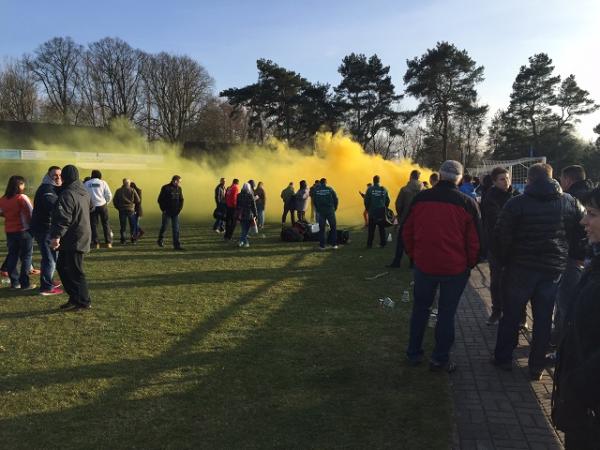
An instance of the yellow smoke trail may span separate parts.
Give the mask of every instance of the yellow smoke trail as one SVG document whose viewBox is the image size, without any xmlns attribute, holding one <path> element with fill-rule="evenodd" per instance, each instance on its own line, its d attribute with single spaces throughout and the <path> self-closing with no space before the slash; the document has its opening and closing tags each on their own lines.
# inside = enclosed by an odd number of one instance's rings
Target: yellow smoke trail
<svg viewBox="0 0 600 450">
<path fill-rule="evenodd" d="M 197 162 L 179 157 L 177 147 L 163 143 L 155 143 L 150 150 L 145 139 L 127 125 L 118 122 L 112 126 L 112 133 L 100 134 L 84 130 L 76 130 L 67 136 L 64 143 L 46 142 L 42 139 L 36 140 L 34 148 L 38 150 L 59 151 L 83 149 L 94 152 L 134 154 L 142 162 L 149 151 L 164 154 L 164 162 L 158 166 L 143 170 L 115 167 L 108 169 L 99 168 L 114 192 L 121 184 L 122 178 L 129 177 L 143 189 L 143 204 L 145 215 L 151 216 L 159 213 L 156 199 L 161 186 L 169 182 L 172 175 L 177 174 L 181 176 L 185 202 L 182 219 L 186 221 L 204 221 L 211 220 L 214 207 L 214 189 L 220 177 L 225 177 L 228 186 L 235 177 L 243 183 L 251 179 L 264 182 L 267 197 L 266 218 L 279 222 L 282 210 L 281 192 L 292 180 L 296 189 L 303 178 L 310 187 L 316 179 L 327 178 L 328 184 L 335 189 L 340 200 L 338 222 L 348 225 L 361 224 L 363 210 L 362 199 L 357 191 L 365 192 L 367 184 L 375 174 L 380 175 L 382 185 L 388 189 L 392 207 L 398 191 L 408 180 L 410 171 L 418 167 L 408 160 L 392 161 L 364 153 L 360 145 L 343 133 L 321 133 L 316 136 L 315 150 L 310 154 L 301 150 L 290 148 L 282 142 L 274 140 L 266 147 L 250 145 L 240 145 L 233 149 L 229 162 L 218 167 L 207 158 Z M 36 188 L 46 165 L 30 164 L 30 173 L 24 173 L 31 178 L 29 192 Z M 81 178 L 89 175 L 92 165 L 88 164 L 80 168 Z M 430 175 L 430 170 L 420 168 L 423 180 Z M 58 160 L 47 162 L 62 165 L 73 161 Z"/>
</svg>

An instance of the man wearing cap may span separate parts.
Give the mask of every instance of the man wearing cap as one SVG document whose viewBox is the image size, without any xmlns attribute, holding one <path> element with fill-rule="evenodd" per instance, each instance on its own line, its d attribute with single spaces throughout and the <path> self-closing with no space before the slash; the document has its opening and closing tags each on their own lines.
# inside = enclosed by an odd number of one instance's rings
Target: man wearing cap
<svg viewBox="0 0 600 450">
<path fill-rule="evenodd" d="M 408 362 L 413 366 L 422 362 L 424 353 L 422 346 L 423 339 L 436 291 L 439 286 L 438 318 L 435 330 L 435 345 L 430 360 L 430 371 L 455 371 L 456 365 L 449 359 L 449 353 L 454 340 L 454 319 L 458 304 L 469 277 L 470 271 L 478 262 L 480 249 L 480 214 L 476 201 L 458 190 L 457 185 L 463 174 L 463 167 L 458 161 L 448 160 L 443 163 L 440 169 L 440 180 L 433 188 L 422 191 L 415 196 L 408 216 L 404 224 L 402 234 L 406 252 L 414 262 L 414 301 L 410 324 L 410 332 L 407 353 Z"/>
<path fill-rule="evenodd" d="M 85 274 L 83 270 L 83 256 L 90 251 L 91 238 L 90 213 L 92 206 L 90 195 L 80 180 L 77 168 L 71 164 L 62 168 L 62 185 L 52 216 L 50 232 L 50 249 L 59 250 L 59 254 L 56 267 L 65 291 L 69 296 L 68 302 L 62 305 L 60 309 L 79 310 L 84 310 L 92 307 Z"/>
</svg>

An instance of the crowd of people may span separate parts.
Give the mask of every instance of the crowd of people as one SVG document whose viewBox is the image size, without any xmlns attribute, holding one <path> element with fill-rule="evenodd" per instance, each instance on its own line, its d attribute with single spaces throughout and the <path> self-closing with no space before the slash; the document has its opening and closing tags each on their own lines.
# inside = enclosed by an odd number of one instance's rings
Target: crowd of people
<svg viewBox="0 0 600 450">
<path fill-rule="evenodd" d="M 529 168 L 524 192 L 520 193 L 511 187 L 510 171 L 503 167 L 494 168 L 480 183 L 463 173 L 462 164 L 446 160 L 430 180 L 431 190 L 419 182 L 420 172 L 413 171 L 406 186 L 401 189 L 396 204 L 399 220 L 396 256 L 390 267 L 399 267 L 404 251 L 408 255 L 414 275 L 414 297 L 406 355 L 409 365 L 419 365 L 424 359 L 423 341 L 432 306 L 437 296 L 437 319 L 434 335 L 434 347 L 429 360 L 430 370 L 453 372 L 458 368 L 449 355 L 454 339 L 455 317 L 458 305 L 473 268 L 485 258 L 489 263 L 492 310 L 486 324 L 498 326 L 496 344 L 489 361 L 500 370 L 513 370 L 513 353 L 518 344 L 519 330 L 527 330 L 526 307 L 530 302 L 533 319 L 528 365 L 531 381 L 539 381 L 548 366 L 555 366 L 552 419 L 565 434 L 566 447 L 576 449 L 596 449 L 600 440 L 600 339 L 600 243 L 600 189 L 587 179 L 583 166 L 569 166 L 562 170 L 559 182 L 553 178 L 553 168 L 548 164 L 535 164 Z"/>
<path fill-rule="evenodd" d="M 223 234 L 224 241 L 231 241 L 238 222 L 241 229 L 238 245 L 247 249 L 250 245 L 248 237 L 252 229 L 258 234 L 259 230 L 263 229 L 265 224 L 266 194 L 263 182 L 256 184 L 254 180 L 250 180 L 240 188 L 240 181 L 236 177 L 227 188 L 225 179 L 221 178 L 214 191 L 215 209 L 213 215 L 215 219 L 213 229 L 216 233 Z M 337 233 L 336 222 L 336 211 L 338 207 L 338 198 L 334 189 L 327 185 L 327 180 L 323 178 L 315 181 L 313 185 L 309 188 L 306 180 L 301 180 L 297 192 L 294 187 L 294 183 L 290 182 L 281 192 L 280 197 L 283 203 L 281 221 L 282 228 L 286 227 L 288 220 L 288 214 L 292 226 L 299 222 L 306 224 L 310 221 L 316 221 L 319 225 L 319 250 L 325 250 L 328 243 L 333 250 L 338 248 L 336 240 Z M 330 231 L 327 238 L 324 234 L 328 226 Z M 306 215 L 310 206 L 310 216 Z"/>
<path fill-rule="evenodd" d="M 92 248 L 100 248 L 98 225 L 102 227 L 105 248 L 112 248 L 113 233 L 110 227 L 108 205 L 112 202 L 119 215 L 121 245 L 127 242 L 134 243 L 145 234 L 140 225 L 142 214 L 142 190 L 129 179 L 123 179 L 122 186 L 117 189 L 114 196 L 99 170 L 93 170 L 90 177 L 80 180 L 76 166 L 68 165 L 62 168 L 53 165 L 49 168 L 35 194 L 33 204 L 25 193 L 26 183 L 22 176 L 14 175 L 9 178 L 4 195 L 0 199 L 0 215 L 4 217 L 8 254 L 2 269 L 2 276 L 9 279 L 10 289 L 28 291 L 36 289 L 37 285 L 31 282 L 33 247 L 34 239 L 41 255 L 39 293 L 44 296 L 68 294 L 68 301 L 60 308 L 78 310 L 91 308 L 91 301 L 83 268 L 83 256 Z M 164 214 L 172 218 L 172 198 L 168 197 L 161 205 Z M 55 280 L 55 272 L 59 273 L 60 281 Z"/>
<path fill-rule="evenodd" d="M 418 365 L 424 361 L 423 341 L 432 306 L 437 297 L 437 319 L 429 370 L 453 372 L 458 368 L 451 358 L 457 307 L 473 268 L 484 259 L 489 262 L 492 308 L 486 324 L 498 327 L 495 349 L 489 361 L 500 370 L 513 370 L 513 356 L 520 330 L 528 329 L 526 309 L 530 302 L 533 319 L 528 365 L 531 381 L 540 380 L 548 364 L 556 365 L 553 418 L 557 426 L 565 431 L 568 448 L 595 448 L 593 439 L 600 436 L 600 327 L 600 194 L 600 189 L 594 186 L 581 166 L 568 166 L 561 173 L 558 183 L 549 164 L 536 164 L 529 167 L 526 185 L 522 194 L 512 187 L 509 169 L 496 167 L 480 181 L 471 178 L 457 161 L 448 160 L 423 183 L 420 171 L 413 170 L 406 185 L 400 189 L 395 201 L 397 233 L 394 259 L 388 267 L 399 267 L 405 253 L 414 274 L 414 297 L 406 355 L 409 365 Z M 66 292 L 70 298 L 60 308 L 72 310 L 90 309 L 91 301 L 83 268 L 84 254 L 101 245 L 97 227 L 101 224 L 106 248 L 113 246 L 108 207 L 111 202 L 118 211 L 121 244 L 133 244 L 142 237 L 142 190 L 129 179 L 123 179 L 114 196 L 98 169 L 82 182 L 76 167 L 69 165 L 61 168 L 51 165 L 36 192 L 33 204 L 25 194 L 25 178 L 10 176 L 4 196 L 0 198 L 0 215 L 4 216 L 8 253 L 5 265 L 12 289 L 31 290 L 37 287 L 30 280 L 34 239 L 40 250 L 40 295 L 57 295 Z M 214 192 L 215 205 L 213 230 L 229 242 L 240 223 L 239 247 L 249 248 L 249 234 L 265 226 L 266 192 L 262 182 L 233 180 L 229 187 L 222 177 Z M 302 179 L 296 192 L 293 181 L 282 191 L 282 227 L 286 227 L 289 214 L 291 223 L 317 221 L 319 249 L 338 248 L 336 215 L 339 197 L 324 177 L 310 186 Z M 372 247 L 378 229 L 380 248 L 386 246 L 390 195 L 376 175 L 363 195 L 368 248 Z M 163 217 L 156 244 L 163 248 L 166 229 L 171 222 L 173 249 L 183 250 L 179 236 L 179 216 L 184 204 L 180 176 L 175 175 L 161 190 L 157 200 Z M 60 277 L 60 282 L 54 280 L 55 269 Z"/>
</svg>

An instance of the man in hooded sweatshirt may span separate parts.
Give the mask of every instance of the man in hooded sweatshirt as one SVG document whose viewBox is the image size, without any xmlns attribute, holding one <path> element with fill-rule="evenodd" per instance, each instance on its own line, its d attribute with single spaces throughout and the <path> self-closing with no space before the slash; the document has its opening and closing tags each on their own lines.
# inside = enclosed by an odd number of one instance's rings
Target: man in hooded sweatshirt
<svg viewBox="0 0 600 450">
<path fill-rule="evenodd" d="M 404 247 L 402 237 L 402 226 L 410 210 L 410 207 L 415 196 L 424 189 L 423 183 L 419 180 L 421 173 L 417 170 L 413 170 L 410 174 L 409 180 L 405 186 L 401 188 L 396 199 L 395 203 L 398 225 L 398 234 L 396 242 L 396 249 L 394 258 L 392 262 L 388 267 L 400 268 L 401 261 L 404 251 Z"/>
<path fill-rule="evenodd" d="M 102 173 L 98 170 L 92 170 L 91 174 L 91 178 L 84 183 L 84 187 L 89 193 L 92 203 L 93 209 L 91 213 L 91 219 L 92 247 L 96 249 L 100 247 L 97 230 L 99 220 L 102 226 L 106 248 L 112 248 L 112 233 L 109 222 L 108 205 L 112 199 L 112 193 L 107 183 L 102 178 Z"/>
<path fill-rule="evenodd" d="M 91 309 L 91 303 L 85 274 L 83 268 L 84 254 L 89 252 L 91 242 L 90 211 L 92 206 L 90 196 L 80 180 L 77 168 L 71 164 L 62 168 L 62 185 L 52 216 L 50 232 L 50 248 L 54 250 L 60 249 L 56 267 L 65 290 L 69 296 L 68 302 L 62 305 L 60 309 L 79 310 Z"/>
<path fill-rule="evenodd" d="M 56 251 L 50 248 L 50 238 L 49 234 L 51 223 L 51 216 L 55 205 L 58 199 L 58 192 L 62 183 L 61 172 L 61 168 L 57 166 L 51 166 L 48 170 L 35 194 L 30 230 L 37 243 L 41 253 L 40 278 L 40 294 L 45 296 L 62 294 L 63 290 L 54 285 L 53 278 L 56 267 L 58 255 Z"/>
</svg>

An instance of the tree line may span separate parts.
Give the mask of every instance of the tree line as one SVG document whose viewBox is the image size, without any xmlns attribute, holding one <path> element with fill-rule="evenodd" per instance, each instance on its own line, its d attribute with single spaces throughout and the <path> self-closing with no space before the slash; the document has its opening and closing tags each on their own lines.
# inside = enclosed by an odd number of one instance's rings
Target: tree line
<svg viewBox="0 0 600 450">
<path fill-rule="evenodd" d="M 105 127 L 115 118 L 124 117 L 145 133 L 149 140 L 162 139 L 172 142 L 200 141 L 208 148 L 249 141 L 263 144 L 271 137 L 277 137 L 296 147 L 311 148 L 316 132 L 344 129 L 370 153 L 389 158 L 405 157 L 432 167 L 449 158 L 458 159 L 468 166 L 476 164 L 479 158 L 502 159 L 544 155 L 557 166 L 584 161 L 600 170 L 600 137 L 594 146 L 576 137 L 575 126 L 581 116 L 595 112 L 599 107 L 586 90 L 578 86 L 574 74 L 562 79 L 554 70 L 550 57 L 543 53 L 533 55 L 517 72 L 507 108 L 496 112 L 487 126 L 488 106 L 480 101 L 477 88 L 484 79 L 484 69 L 463 50 L 448 42 L 441 42 L 421 55 L 407 60 L 403 92 L 399 92 L 389 75 L 390 69 L 378 56 L 352 53 L 343 58 L 337 70 L 342 79 L 337 86 L 307 80 L 300 74 L 263 58 L 257 61 L 258 78 L 255 83 L 214 93 L 214 80 L 200 63 L 187 56 L 166 53 L 150 54 L 134 48 L 119 38 L 105 38 L 84 47 L 68 37 L 56 37 L 42 44 L 31 53 L 5 64 L 0 73 L 0 120 L 33 121 Z M 415 98 L 417 106 L 412 110 L 402 108 L 401 101 L 408 96 Z M 600 135 L 600 123 L 595 130 Z"/>
</svg>

